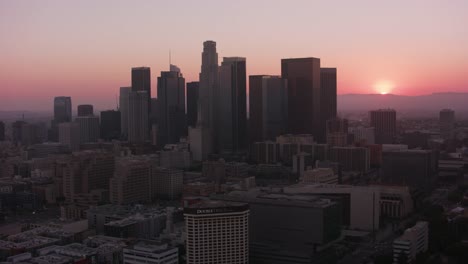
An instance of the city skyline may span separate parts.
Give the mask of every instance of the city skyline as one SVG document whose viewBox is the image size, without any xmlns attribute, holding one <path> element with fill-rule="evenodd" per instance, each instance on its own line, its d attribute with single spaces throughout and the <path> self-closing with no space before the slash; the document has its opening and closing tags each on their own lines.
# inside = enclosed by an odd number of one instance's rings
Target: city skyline
<svg viewBox="0 0 468 264">
<path fill-rule="evenodd" d="M 83 1 L 79 3 L 63 3 L 56 1 L 29 3 L 16 1 L 0 3 L 0 33 L 5 41 L 0 46 L 6 51 L 4 63 L 0 64 L 0 110 L 31 110 L 50 111 L 50 101 L 57 95 L 72 96 L 74 105 L 91 104 L 98 110 L 115 108 L 119 87 L 129 86 L 131 82 L 129 68 L 145 66 L 151 67 L 151 94 L 156 94 L 156 77 L 159 72 L 168 70 L 170 50 L 172 63 L 181 67 L 187 82 L 197 81 L 201 63 L 200 43 L 206 40 L 216 41 L 220 60 L 224 57 L 240 56 L 247 58 L 247 75 L 280 75 L 281 58 L 321 57 L 323 67 L 337 67 L 339 72 L 338 93 L 390 93 L 406 95 L 429 94 L 435 92 L 468 92 L 468 82 L 464 77 L 468 65 L 466 48 L 468 41 L 465 26 L 467 19 L 463 13 L 465 2 L 455 1 L 450 4 L 432 1 L 418 3 L 398 1 L 390 3 L 375 3 L 367 1 L 340 4 L 299 2 L 293 6 L 283 3 L 241 2 L 229 5 L 209 1 L 183 3 L 184 7 L 158 2 L 143 2 L 138 6 L 122 1 L 113 1 L 111 6 L 105 1 L 98 3 Z M 281 20 L 283 10 L 297 14 Z M 179 12 L 176 19 L 170 19 L 175 10 Z M 102 20 L 100 14 L 106 12 L 106 20 Z M 20 95 L 23 101 L 15 100 Z M 137 20 L 132 13 L 138 13 Z M 166 27 L 169 20 L 171 27 Z"/>
</svg>

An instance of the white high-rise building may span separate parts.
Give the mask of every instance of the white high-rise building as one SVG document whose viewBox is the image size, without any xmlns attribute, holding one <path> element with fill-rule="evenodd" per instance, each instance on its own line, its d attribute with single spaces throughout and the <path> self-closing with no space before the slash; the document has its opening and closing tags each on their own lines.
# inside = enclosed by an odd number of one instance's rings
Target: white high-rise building
<svg viewBox="0 0 468 264">
<path fill-rule="evenodd" d="M 65 123 L 61 123 L 58 125 L 59 135 L 59 142 L 64 145 L 68 146 L 71 151 L 79 151 L 80 137 L 79 127 L 78 123 L 74 122 L 67 122 Z"/>
<path fill-rule="evenodd" d="M 200 82 L 199 86 L 198 113 L 197 127 L 189 129 L 189 136 L 191 147 L 193 150 L 195 160 L 202 160 L 207 158 L 208 154 L 212 153 L 214 145 L 216 132 L 214 130 L 216 102 L 217 102 L 218 74 L 218 55 L 216 51 L 216 42 L 212 41 L 206 41 L 203 43 L 204 47 L 202 54 L 202 60 L 201 71 L 199 76 Z"/>
<path fill-rule="evenodd" d="M 249 263 L 249 208 L 247 204 L 230 202 L 214 201 L 205 201 L 193 205 L 184 209 L 184 214 L 187 233 L 186 246 L 187 254 L 187 264 L 244 264 Z"/>
<path fill-rule="evenodd" d="M 119 104 L 119 109 L 121 113 L 121 131 L 122 135 L 128 135 L 128 121 L 129 101 L 129 94 L 131 91 L 131 87 L 121 87 L 120 89 Z"/>
<path fill-rule="evenodd" d="M 134 143 L 143 143 L 149 139 L 148 108 L 148 93 L 145 91 L 132 91 L 129 93 L 128 116 L 128 141 Z"/>
<path fill-rule="evenodd" d="M 406 229 L 403 235 L 393 241 L 393 264 L 399 264 L 401 259 L 406 259 L 406 263 L 413 263 L 418 253 L 424 252 L 428 250 L 428 222 L 421 221 L 411 228 Z"/>
</svg>

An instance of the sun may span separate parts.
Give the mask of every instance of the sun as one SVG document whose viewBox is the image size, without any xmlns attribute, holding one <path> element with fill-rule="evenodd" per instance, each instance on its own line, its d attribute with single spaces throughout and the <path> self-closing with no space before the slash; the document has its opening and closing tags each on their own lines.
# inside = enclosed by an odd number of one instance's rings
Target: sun
<svg viewBox="0 0 468 264">
<path fill-rule="evenodd" d="M 394 89 L 394 85 L 391 81 L 385 80 L 380 80 L 374 84 L 374 88 L 377 93 L 384 95 L 390 93 Z"/>
</svg>

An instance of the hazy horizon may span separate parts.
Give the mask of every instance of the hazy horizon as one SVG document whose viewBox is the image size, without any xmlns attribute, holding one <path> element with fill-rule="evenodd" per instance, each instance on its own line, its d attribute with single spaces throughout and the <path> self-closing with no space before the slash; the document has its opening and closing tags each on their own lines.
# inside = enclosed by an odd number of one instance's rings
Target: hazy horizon
<svg viewBox="0 0 468 264">
<path fill-rule="evenodd" d="M 229 3 L 214 1 L 200 1 L 172 3 L 155 1 L 75 1 L 42 1 L 0 1 L 0 32 L 2 39 L 0 46 L 5 53 L 0 68 L 0 110 L 50 110 L 54 96 L 72 96 L 73 108 L 80 104 L 89 103 L 100 109 L 115 108 L 119 87 L 130 85 L 130 68 L 138 66 L 151 66 L 152 90 L 155 95 L 157 75 L 169 68 L 169 50 L 172 63 L 179 66 L 187 82 L 197 81 L 201 62 L 202 43 L 206 40 L 216 40 L 219 57 L 240 56 L 247 58 L 247 75 L 265 74 L 280 75 L 280 59 L 296 57 L 320 57 L 322 67 L 338 67 L 338 94 L 359 93 L 389 93 L 405 95 L 429 94 L 436 92 L 468 92 L 467 70 L 468 66 L 468 34 L 467 30 L 468 18 L 464 12 L 468 7 L 468 1 L 441 2 L 437 1 L 394 1 L 390 2 L 360 1 L 333 3 L 326 1 L 296 1 L 292 4 L 284 1 L 240 1 Z"/>
</svg>

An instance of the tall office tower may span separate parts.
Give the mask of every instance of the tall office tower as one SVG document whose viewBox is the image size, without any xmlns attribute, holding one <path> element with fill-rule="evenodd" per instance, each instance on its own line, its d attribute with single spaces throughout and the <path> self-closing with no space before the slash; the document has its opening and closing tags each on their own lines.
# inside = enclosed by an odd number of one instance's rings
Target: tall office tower
<svg viewBox="0 0 468 264">
<path fill-rule="evenodd" d="M 199 96 L 199 82 L 188 82 L 187 85 L 187 123 L 188 127 L 195 127 L 197 123 L 198 100 Z"/>
<path fill-rule="evenodd" d="M 149 136 L 148 113 L 148 93 L 145 91 L 133 91 L 129 93 L 128 116 L 128 141 L 132 143 L 142 143 L 148 140 Z"/>
<path fill-rule="evenodd" d="M 76 122 L 65 122 L 67 123 L 62 123 L 58 125 L 59 135 L 59 142 L 64 145 L 68 147 L 70 151 L 77 151 L 79 150 L 80 138 L 80 128 L 78 123 Z"/>
<path fill-rule="evenodd" d="M 194 159 L 199 161 L 207 158 L 208 154 L 212 153 L 215 141 L 214 136 L 215 138 L 216 133 L 214 125 L 215 119 L 214 114 L 216 101 L 220 99 L 217 98 L 218 82 L 218 55 L 216 51 L 216 42 L 212 41 L 205 41 L 203 44 L 204 48 L 202 54 L 202 60 L 201 71 L 199 77 L 200 82 L 199 85 L 198 111 L 197 116 L 197 123 L 196 128 L 191 128 L 189 131 L 190 146 L 193 153 Z"/>
<path fill-rule="evenodd" d="M 336 117 L 326 121 L 326 134 L 327 144 L 333 147 L 334 146 L 343 147 L 347 145 L 348 143 L 348 121 L 347 119 L 337 118 Z"/>
<path fill-rule="evenodd" d="M 93 109 L 93 105 L 86 104 L 84 105 L 79 105 L 77 106 L 77 110 L 78 116 L 90 116 L 94 115 Z"/>
<path fill-rule="evenodd" d="M 390 144 L 394 143 L 396 135 L 396 111 L 392 109 L 381 109 L 375 110 L 370 112 L 370 116 L 371 126 L 375 128 L 375 140 L 376 144 Z"/>
<path fill-rule="evenodd" d="M 150 123 L 151 125 L 155 125 L 157 124 L 158 116 L 159 107 L 158 104 L 158 98 L 151 98 L 151 108 L 150 119 Z"/>
<path fill-rule="evenodd" d="M 22 142 L 22 134 L 23 136 L 22 129 L 24 124 L 26 124 L 26 122 L 21 120 L 17 120 L 19 121 L 16 121 L 11 124 L 12 130 L 12 139 L 13 143 L 17 144 Z"/>
<path fill-rule="evenodd" d="M 128 121 L 129 101 L 129 95 L 131 91 L 131 87 L 122 87 L 120 88 L 119 101 L 119 109 L 121 113 L 121 133 L 124 139 L 127 139 L 128 133 Z"/>
<path fill-rule="evenodd" d="M 320 79 L 321 85 L 321 89 L 320 93 L 321 99 L 320 104 L 321 102 L 321 112 L 320 114 L 323 118 L 322 122 L 324 123 L 328 120 L 333 119 L 337 117 L 337 68 L 321 68 L 320 71 L 321 75 Z"/>
<path fill-rule="evenodd" d="M 68 158 L 58 161 L 58 168 L 63 172 L 63 190 L 65 198 L 70 202 L 76 194 L 83 193 L 88 193 L 92 190 L 99 189 L 108 189 L 110 177 L 114 174 L 115 160 L 113 153 L 109 152 L 95 151 L 83 151 L 79 152 L 75 152 Z"/>
<path fill-rule="evenodd" d="M 151 201 L 150 179 L 151 175 L 151 163 L 145 160 L 141 160 L 130 158 L 125 158 L 117 161 L 114 175 L 110 181 L 110 201 L 114 204 L 122 204 L 143 203 Z"/>
<path fill-rule="evenodd" d="M 250 126 L 249 127 L 249 139 L 250 143 L 269 140 L 275 140 L 276 137 L 286 133 L 288 113 L 288 94 L 287 81 L 278 76 L 258 75 L 256 76 L 249 76 L 249 108 L 250 112 L 249 119 Z"/>
<path fill-rule="evenodd" d="M 152 188 L 151 186 L 153 200 L 158 199 L 166 199 L 173 200 L 178 199 L 182 195 L 183 185 L 183 177 L 184 173 L 183 170 L 172 169 L 159 167 L 155 167 L 157 168 L 153 168 L 151 182 Z"/>
<path fill-rule="evenodd" d="M 217 96 L 216 119 L 217 143 L 216 150 L 219 152 L 239 152 L 247 150 L 247 115 L 246 82 L 246 62 L 245 58 L 237 57 L 225 57 L 219 69 L 219 91 Z"/>
<path fill-rule="evenodd" d="M 146 91 L 148 95 L 147 101 L 148 109 L 148 113 L 149 115 L 151 100 L 151 75 L 150 68 L 148 67 L 134 67 L 131 71 L 131 76 L 132 88 L 131 86 L 132 91 Z"/>
<path fill-rule="evenodd" d="M 58 124 L 65 122 L 71 122 L 72 120 L 72 108 L 71 97 L 66 97 L 63 96 L 59 97 L 55 97 L 54 100 L 54 119 L 52 120 L 50 133 L 49 138 L 52 141 L 58 141 Z"/>
<path fill-rule="evenodd" d="M 0 141 L 4 141 L 5 139 L 5 123 L 1 121 L 0 122 Z"/>
<path fill-rule="evenodd" d="M 453 110 L 449 109 L 444 109 L 440 111 L 439 115 L 440 133 L 442 138 L 445 139 L 449 139 L 453 137 L 453 135 L 455 127 L 455 113 Z"/>
<path fill-rule="evenodd" d="M 71 122 L 72 120 L 72 108 L 71 97 L 66 97 L 63 96 L 59 97 L 55 97 L 54 100 L 54 120 L 57 125 L 60 123 L 65 122 Z"/>
<path fill-rule="evenodd" d="M 214 201 L 203 201 L 184 209 L 184 214 L 187 233 L 186 247 L 187 253 L 187 264 L 206 264 L 210 263 L 215 264 L 245 264 L 249 263 L 249 208 L 247 204 L 230 202 Z"/>
<path fill-rule="evenodd" d="M 97 142 L 100 134 L 99 117 L 95 116 L 79 116 L 75 118 L 75 122 L 78 123 L 79 129 L 80 139 L 80 143 L 83 144 L 84 143 Z"/>
<path fill-rule="evenodd" d="M 187 130 L 185 114 L 185 80 L 180 72 L 180 69 L 173 65 L 170 65 L 170 71 L 165 72 L 161 72 L 161 77 L 158 77 L 157 89 L 158 99 L 158 129 L 157 138 L 158 136 L 157 144 L 160 146 L 177 143 L 180 141 L 180 138 L 187 135 Z"/>
<path fill-rule="evenodd" d="M 325 142 L 324 133 L 325 135 L 325 124 L 321 115 L 321 83 L 320 79 L 321 75 L 319 58 L 298 58 L 294 59 L 281 59 L 281 77 L 288 80 L 288 124 L 289 132 L 293 134 L 312 134 L 317 142 Z"/>
<path fill-rule="evenodd" d="M 101 139 L 109 141 L 109 140 L 118 139 L 120 138 L 121 130 L 121 115 L 120 111 L 110 110 L 106 110 L 108 111 L 102 111 L 100 114 L 100 119 L 101 123 L 100 127 L 101 129 L 100 131 Z"/>
</svg>

